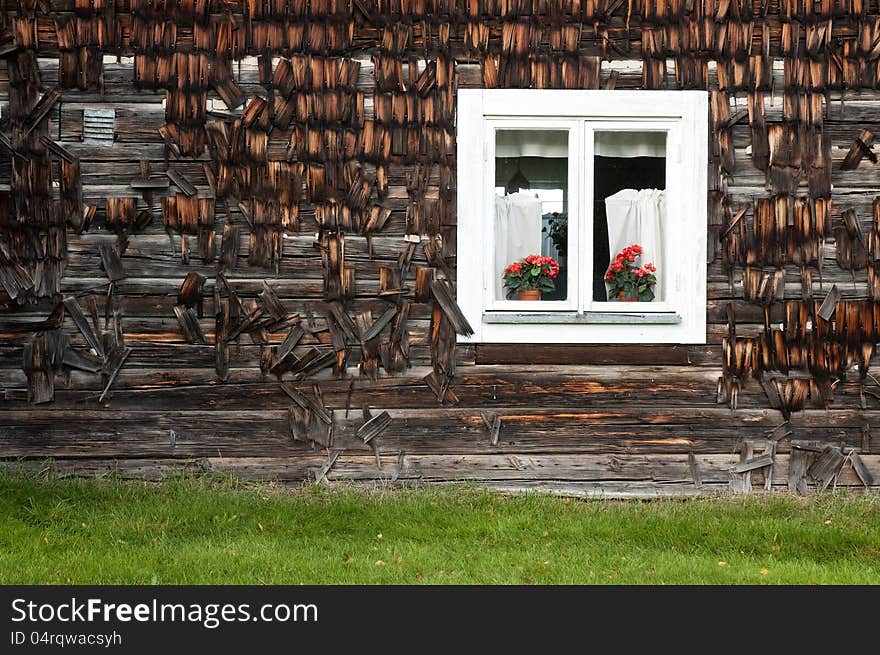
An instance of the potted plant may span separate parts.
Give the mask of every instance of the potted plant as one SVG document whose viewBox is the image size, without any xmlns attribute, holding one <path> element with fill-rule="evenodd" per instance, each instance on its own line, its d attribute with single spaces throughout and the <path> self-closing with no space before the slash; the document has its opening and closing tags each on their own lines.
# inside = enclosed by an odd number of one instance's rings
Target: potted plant
<svg viewBox="0 0 880 655">
<path fill-rule="evenodd" d="M 531 254 L 520 260 L 513 262 L 505 268 L 503 274 L 504 286 L 508 289 L 507 297 L 512 298 L 515 294 L 518 300 L 540 300 L 542 292 L 552 292 L 555 288 L 555 280 L 559 273 L 559 264 L 554 258 Z"/>
<path fill-rule="evenodd" d="M 620 301 L 629 302 L 651 302 L 655 297 L 653 288 L 656 283 L 656 268 L 651 262 L 640 266 L 636 264 L 636 260 L 641 258 L 642 250 L 640 245 L 634 244 L 625 248 L 618 254 L 610 265 L 605 275 L 605 279 L 609 284 L 609 299 L 617 297 Z"/>
<path fill-rule="evenodd" d="M 564 299 L 567 295 L 566 287 L 567 283 L 568 226 L 568 218 L 566 213 L 553 212 L 546 226 L 541 229 L 550 238 L 557 253 L 556 257 L 560 267 L 560 272 L 556 280 L 556 290 L 550 295 L 554 299 Z"/>
<path fill-rule="evenodd" d="M 542 232 L 546 232 L 552 241 L 557 251 L 560 260 L 566 257 L 567 253 L 567 215 L 565 214 L 554 212 L 552 217 L 549 222 L 549 226 L 542 228 Z"/>
</svg>

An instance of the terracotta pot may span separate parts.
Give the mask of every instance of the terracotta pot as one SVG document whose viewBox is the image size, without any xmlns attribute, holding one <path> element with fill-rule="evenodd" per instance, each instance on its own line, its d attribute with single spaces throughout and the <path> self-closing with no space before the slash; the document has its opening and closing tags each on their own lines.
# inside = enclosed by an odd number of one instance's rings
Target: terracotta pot
<svg viewBox="0 0 880 655">
<path fill-rule="evenodd" d="M 528 300 L 533 301 L 540 300 L 542 292 L 536 289 L 531 290 L 520 290 L 517 296 L 518 300 Z"/>
<path fill-rule="evenodd" d="M 619 294 L 619 301 L 624 302 L 639 302 L 639 298 L 637 297 L 626 297 L 625 292 L 626 291 L 620 291 Z"/>
</svg>

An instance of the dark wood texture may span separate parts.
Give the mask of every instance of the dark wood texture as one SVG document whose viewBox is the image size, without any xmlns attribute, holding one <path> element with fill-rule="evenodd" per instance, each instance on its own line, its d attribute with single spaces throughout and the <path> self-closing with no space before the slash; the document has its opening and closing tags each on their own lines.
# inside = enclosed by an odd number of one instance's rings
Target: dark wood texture
<svg viewBox="0 0 880 655">
<path fill-rule="evenodd" d="M 873 136 L 880 133 L 880 5 L 867 3 L 575 2 L 280 3 L 217 2 L 193 3 L 85 3 L 53 0 L 3 5 L 5 31 L 0 42 L 0 458 L 32 463 L 51 456 L 61 473 L 117 471 L 152 479 L 179 470 L 222 470 L 260 479 L 380 482 L 474 480 L 499 488 L 624 497 L 786 488 L 800 493 L 837 484 L 872 486 L 879 480 L 880 385 L 873 373 L 880 328 L 880 178 Z M 706 345 L 456 344 L 469 329 L 455 302 L 456 250 L 456 219 L 455 90 L 476 87 L 704 89 L 710 92 L 707 338 Z M 113 138 L 91 139 L 82 115 L 100 109 Z"/>
<path fill-rule="evenodd" d="M 702 346 L 660 345 L 656 346 L 636 344 L 630 345 L 516 344 L 477 344 L 476 349 L 476 364 L 551 364 L 624 366 L 628 365 L 673 366 L 685 366 L 691 364 L 693 360 L 702 360 L 706 349 Z"/>
</svg>

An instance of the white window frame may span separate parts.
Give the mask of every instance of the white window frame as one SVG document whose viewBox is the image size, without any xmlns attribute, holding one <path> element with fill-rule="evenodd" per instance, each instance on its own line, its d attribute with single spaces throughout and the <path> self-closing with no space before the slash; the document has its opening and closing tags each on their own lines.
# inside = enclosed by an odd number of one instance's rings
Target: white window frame
<svg viewBox="0 0 880 655">
<path fill-rule="evenodd" d="M 457 301 L 474 330 L 472 337 L 459 337 L 460 342 L 533 343 L 706 343 L 708 95 L 705 91 L 633 91 L 497 89 L 463 89 L 458 92 L 457 133 Z M 593 133 L 598 130 L 667 130 L 666 206 L 675 227 L 664 240 L 665 289 L 662 301 L 649 303 L 593 302 L 591 277 L 570 275 L 566 301 L 515 301 L 495 298 L 494 243 L 495 129 L 569 129 L 569 260 L 580 261 L 580 269 L 592 275 L 593 235 L 591 209 L 593 205 Z"/>
<path fill-rule="evenodd" d="M 529 117 L 517 119 L 506 118 L 500 119 L 487 118 L 484 122 L 485 140 L 493 146 L 486 163 L 486 180 L 495 180 L 494 136 L 496 130 L 551 130 L 568 131 L 568 189 L 569 239 L 573 244 L 578 242 L 580 226 L 580 206 L 571 200 L 579 197 L 578 163 L 584 143 L 574 121 L 568 120 Z M 483 258 L 483 280 L 487 281 L 484 290 L 484 307 L 489 311 L 516 311 L 520 312 L 577 311 L 579 299 L 577 277 L 569 273 L 568 296 L 565 300 L 543 301 L 521 301 L 496 298 L 494 272 L 495 235 L 491 221 L 485 221 L 482 227 L 483 236 L 486 252 L 493 254 Z M 490 192 L 483 194 L 484 216 L 494 216 L 495 194 Z"/>
</svg>

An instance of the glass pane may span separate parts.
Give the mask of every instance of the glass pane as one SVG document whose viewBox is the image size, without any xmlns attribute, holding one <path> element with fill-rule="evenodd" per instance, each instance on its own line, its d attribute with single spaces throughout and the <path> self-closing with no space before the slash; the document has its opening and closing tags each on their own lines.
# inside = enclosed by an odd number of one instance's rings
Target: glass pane
<svg viewBox="0 0 880 655">
<path fill-rule="evenodd" d="M 594 240 L 593 301 L 662 301 L 664 276 L 663 246 L 666 206 L 666 147 L 667 133 L 663 131 L 596 131 L 594 147 Z"/>
<path fill-rule="evenodd" d="M 559 301 L 567 298 L 568 131 L 564 130 L 525 130 L 505 129 L 496 131 L 494 232 L 495 238 L 494 268 L 495 272 L 495 299 Z"/>
</svg>

